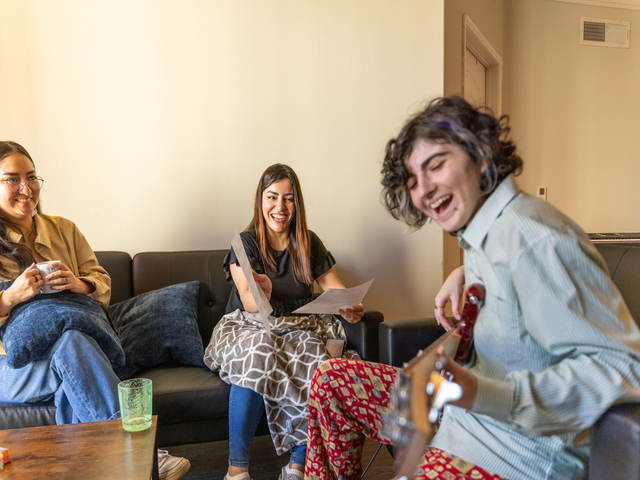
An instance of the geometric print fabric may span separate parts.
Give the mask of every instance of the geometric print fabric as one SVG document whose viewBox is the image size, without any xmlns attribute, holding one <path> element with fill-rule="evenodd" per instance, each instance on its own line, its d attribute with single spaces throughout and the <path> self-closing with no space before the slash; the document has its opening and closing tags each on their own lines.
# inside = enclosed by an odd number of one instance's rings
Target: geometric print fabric
<svg viewBox="0 0 640 480">
<path fill-rule="evenodd" d="M 291 316 L 287 317 L 270 317 L 271 335 L 267 333 L 258 314 L 237 310 L 224 316 L 216 326 L 204 356 L 205 363 L 212 371 L 219 371 L 220 378 L 227 383 L 251 389 L 264 396 L 269 428 L 276 451 L 280 455 L 297 445 L 306 445 L 307 437 L 309 385 L 313 373 L 320 364 L 331 357 L 327 355 L 325 344 L 328 339 L 347 340 L 341 322 L 332 315 Z M 356 352 L 346 351 L 345 356 L 349 358 L 359 358 Z"/>
<path fill-rule="evenodd" d="M 346 359 L 330 359 L 317 369 L 312 379 L 309 403 L 309 438 L 305 471 L 305 480 L 357 480 L 362 472 L 361 460 L 363 443 L 367 437 L 386 444 L 391 444 L 382 432 L 383 425 L 380 417 L 388 411 L 389 391 L 397 372 L 396 368 L 386 365 Z M 426 452 L 416 472 L 415 478 L 429 480 L 505 480 L 500 477 L 449 453 L 430 447 Z"/>
</svg>

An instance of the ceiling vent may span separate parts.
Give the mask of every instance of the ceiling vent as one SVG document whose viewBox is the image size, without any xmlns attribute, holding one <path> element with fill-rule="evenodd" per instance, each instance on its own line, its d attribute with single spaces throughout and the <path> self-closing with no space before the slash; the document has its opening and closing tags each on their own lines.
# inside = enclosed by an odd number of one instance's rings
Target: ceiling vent
<svg viewBox="0 0 640 480">
<path fill-rule="evenodd" d="M 580 44 L 602 46 L 620 48 L 629 48 L 630 28 L 630 21 L 609 20 L 581 17 Z"/>
</svg>

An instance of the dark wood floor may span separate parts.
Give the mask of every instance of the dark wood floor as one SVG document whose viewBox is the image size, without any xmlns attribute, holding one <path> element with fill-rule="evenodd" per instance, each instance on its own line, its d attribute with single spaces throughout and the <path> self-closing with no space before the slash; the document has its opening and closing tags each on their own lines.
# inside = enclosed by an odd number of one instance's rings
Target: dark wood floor
<svg viewBox="0 0 640 480">
<path fill-rule="evenodd" d="M 228 453 L 228 440 L 201 444 L 184 445 L 168 448 L 170 454 L 188 458 L 191 464 L 191 470 L 181 479 L 188 480 L 222 480 L 227 471 Z M 278 480 L 281 468 L 288 463 L 288 455 L 277 456 L 269 435 L 256 437 L 251 448 L 251 460 L 250 473 L 252 478 L 256 480 Z M 365 476 L 365 480 L 388 480 L 393 478 L 393 460 L 387 449 L 383 445 Z M 368 439 L 365 444 L 363 458 L 363 468 L 367 465 L 378 447 L 378 443 Z"/>
</svg>

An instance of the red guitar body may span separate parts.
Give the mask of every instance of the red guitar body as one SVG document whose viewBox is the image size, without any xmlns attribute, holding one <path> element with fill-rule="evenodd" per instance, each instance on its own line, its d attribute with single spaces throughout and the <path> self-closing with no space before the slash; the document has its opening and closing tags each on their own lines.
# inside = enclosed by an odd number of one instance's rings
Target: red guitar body
<svg viewBox="0 0 640 480">
<path fill-rule="evenodd" d="M 473 342 L 473 331 L 480 309 L 484 302 L 485 296 L 485 290 L 483 286 L 478 284 L 472 284 L 466 292 L 465 302 L 458 328 L 458 332 L 461 338 L 454 359 L 458 364 L 463 365 L 467 362 L 468 358 Z"/>
</svg>

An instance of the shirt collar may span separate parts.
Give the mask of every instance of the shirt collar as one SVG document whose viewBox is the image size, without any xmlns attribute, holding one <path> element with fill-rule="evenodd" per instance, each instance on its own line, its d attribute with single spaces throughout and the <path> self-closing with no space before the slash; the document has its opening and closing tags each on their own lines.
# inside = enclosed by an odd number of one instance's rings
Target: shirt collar
<svg viewBox="0 0 640 480">
<path fill-rule="evenodd" d="M 21 243 L 23 236 L 17 232 L 12 228 L 8 228 L 6 230 L 7 232 L 7 236 L 9 241 L 13 243 Z"/>
<path fill-rule="evenodd" d="M 40 244 L 50 250 L 51 248 L 51 244 L 49 232 L 46 227 L 43 219 L 37 214 L 33 217 L 35 222 L 36 236 L 35 243 Z M 26 242 L 25 237 L 21 234 L 10 228 L 7 229 L 8 234 L 8 238 L 11 242 L 16 243 L 21 243 Z"/>
<path fill-rule="evenodd" d="M 461 246 L 465 249 L 479 249 L 493 223 L 501 214 L 504 209 L 510 201 L 521 191 L 511 175 L 508 175 L 490 195 L 474 216 L 466 228 L 458 233 L 458 238 Z"/>
</svg>

